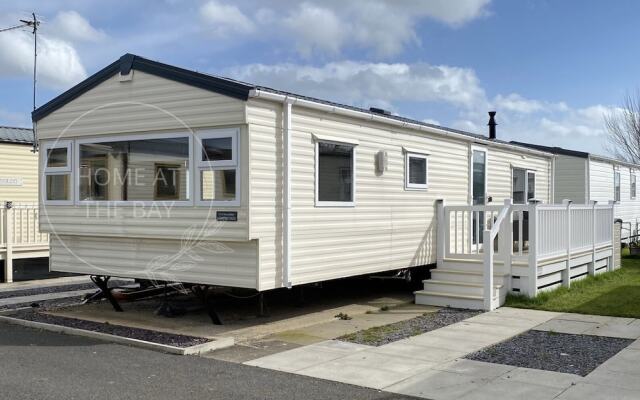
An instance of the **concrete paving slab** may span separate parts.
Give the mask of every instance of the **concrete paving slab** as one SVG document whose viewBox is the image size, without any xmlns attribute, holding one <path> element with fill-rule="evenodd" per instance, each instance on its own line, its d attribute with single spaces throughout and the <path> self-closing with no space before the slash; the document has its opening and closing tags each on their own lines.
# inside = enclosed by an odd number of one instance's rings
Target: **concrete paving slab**
<svg viewBox="0 0 640 400">
<path fill-rule="evenodd" d="M 556 388 L 529 383 L 497 379 L 492 381 L 485 385 L 475 390 L 469 392 L 460 398 L 462 400 L 493 400 L 501 398 L 536 400 L 552 400 L 564 390 Z"/>
<path fill-rule="evenodd" d="M 508 307 L 502 307 L 498 309 L 491 312 L 491 314 L 501 316 L 516 318 L 527 320 L 538 323 L 539 324 L 560 316 L 562 313 L 547 311 L 514 308 Z"/>
<path fill-rule="evenodd" d="M 405 340 L 407 339 L 381 346 L 368 351 L 374 352 L 410 358 L 439 363 L 448 362 L 466 355 L 466 352 L 458 350 L 453 350 L 436 347 L 424 346 Z"/>
<path fill-rule="evenodd" d="M 640 391 L 640 375 L 637 373 L 629 373 L 598 368 L 584 378 L 584 382 L 596 385 L 600 385 L 618 387 L 631 390 Z"/>
<path fill-rule="evenodd" d="M 627 324 L 635 320 L 631 318 L 620 318 L 608 316 L 594 315 L 585 314 L 569 313 L 564 313 L 557 317 L 557 319 L 576 321 L 587 322 L 601 324 L 605 324 L 617 321 Z"/>
<path fill-rule="evenodd" d="M 597 399 L 635 400 L 638 400 L 638 391 L 626 389 L 618 387 L 599 385 L 583 382 L 581 382 L 571 387 L 555 398 L 561 400 L 574 400 Z"/>
<path fill-rule="evenodd" d="M 27 296 L 9 297 L 11 298 L 0 299 L 0 307 L 18 304 L 27 303 L 36 303 L 47 300 L 60 299 L 78 296 L 82 296 L 89 293 L 95 293 L 97 289 L 90 289 L 86 290 L 81 290 L 62 292 L 50 293 L 35 295 Z"/>
<path fill-rule="evenodd" d="M 530 320 L 514 317 L 499 315 L 492 313 L 484 313 L 473 317 L 466 320 L 466 322 L 485 325 L 494 325 L 512 327 L 516 328 L 520 328 L 524 330 L 527 330 L 539 323 Z"/>
<path fill-rule="evenodd" d="M 476 342 L 475 337 L 468 337 L 469 334 L 460 336 L 443 334 L 439 333 L 438 330 L 405 339 L 408 343 L 420 346 L 424 346 L 441 348 L 446 350 L 459 351 L 464 352 L 465 354 L 479 350 L 487 346 L 487 342 L 477 341 Z"/>
<path fill-rule="evenodd" d="M 584 332 L 586 334 L 591 335 L 612 337 L 632 339 L 636 339 L 640 338 L 640 324 L 631 323 L 629 324 L 616 323 L 615 321 L 610 321 L 612 322 L 606 324 L 597 326 Z"/>
<path fill-rule="evenodd" d="M 300 347 L 300 345 L 287 342 L 277 341 L 265 341 L 248 344 L 236 345 L 227 348 L 201 354 L 202 357 L 226 361 L 238 363 L 241 363 L 274 354 Z"/>
<path fill-rule="evenodd" d="M 598 322 L 591 322 L 568 320 L 557 318 L 551 320 L 539 325 L 534 328 L 535 330 L 546 331 L 552 331 L 557 333 L 576 334 L 584 334 L 589 331 L 599 326 Z"/>
<path fill-rule="evenodd" d="M 303 369 L 347 356 L 353 352 L 357 352 L 363 349 L 359 347 L 355 347 L 347 349 L 328 346 L 310 345 L 252 360 L 243 363 L 247 365 L 289 372 L 296 372 Z"/>
<path fill-rule="evenodd" d="M 465 359 L 461 359 L 434 367 L 434 369 L 477 377 L 477 378 L 490 379 L 501 377 L 517 367 L 507 365 L 497 364 Z"/>
<path fill-rule="evenodd" d="M 640 350 L 640 339 L 631 343 L 627 348 L 628 349 L 633 349 Z"/>
<path fill-rule="evenodd" d="M 517 367 L 501 377 L 501 379 L 518 382 L 527 383 L 552 387 L 554 388 L 565 389 L 583 380 L 584 378 L 578 375 L 556 372 L 527 368 Z"/>
<path fill-rule="evenodd" d="M 299 374 L 346 383 L 378 389 L 392 385 L 420 372 L 425 371 L 436 364 L 416 359 L 392 356 L 365 350 L 354 354 L 297 371 Z"/>
<path fill-rule="evenodd" d="M 429 370 L 413 376 L 403 381 L 384 388 L 384 390 L 389 392 L 437 400 L 448 400 L 458 399 L 470 392 L 478 390 L 491 381 L 488 379 L 446 371 L 433 370 Z"/>
<path fill-rule="evenodd" d="M 45 279 L 6 283 L 0 283 L 0 292 L 20 290 L 60 286 L 68 285 L 72 284 L 91 283 L 89 276 L 84 275 L 82 276 L 62 277 Z"/>
<path fill-rule="evenodd" d="M 597 370 L 614 371 L 622 372 L 636 375 L 640 375 L 640 350 L 626 348 L 605 362 L 597 368 Z"/>
</svg>

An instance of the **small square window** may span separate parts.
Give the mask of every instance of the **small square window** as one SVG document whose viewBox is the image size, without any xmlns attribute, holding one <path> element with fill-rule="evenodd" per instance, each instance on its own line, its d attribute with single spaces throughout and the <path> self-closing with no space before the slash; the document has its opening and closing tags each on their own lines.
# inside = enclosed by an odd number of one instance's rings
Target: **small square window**
<svg viewBox="0 0 640 400">
<path fill-rule="evenodd" d="M 411 153 L 406 153 L 405 166 L 405 187 L 408 189 L 426 189 L 428 186 L 428 158 L 426 155 Z"/>
<path fill-rule="evenodd" d="M 205 170 L 201 171 L 201 201 L 232 201 L 236 199 L 236 169 L 222 169 L 218 170 Z"/>
<path fill-rule="evenodd" d="M 70 174 L 58 174 L 56 175 L 46 175 L 46 200 L 51 201 L 65 201 L 70 199 L 69 194 L 69 182 Z"/>
<path fill-rule="evenodd" d="M 216 161 L 233 160 L 233 143 L 232 137 L 222 137 L 220 138 L 214 138 L 202 139 L 202 161 Z"/>
<path fill-rule="evenodd" d="M 66 167 L 68 164 L 68 150 L 66 146 L 61 148 L 51 148 L 47 150 L 47 168 L 52 168 Z"/>
</svg>

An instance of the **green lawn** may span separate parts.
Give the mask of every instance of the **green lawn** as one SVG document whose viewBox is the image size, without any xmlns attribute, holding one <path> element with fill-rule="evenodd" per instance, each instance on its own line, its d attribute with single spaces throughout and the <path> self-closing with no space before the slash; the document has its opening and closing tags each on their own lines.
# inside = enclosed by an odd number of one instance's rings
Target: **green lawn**
<svg viewBox="0 0 640 400">
<path fill-rule="evenodd" d="M 548 292 L 544 292 L 532 299 L 516 295 L 508 295 L 505 306 L 562 312 L 640 318 L 640 257 L 630 257 L 627 249 L 623 250 L 622 268 L 613 272 L 605 273 L 576 282 L 572 282 L 571 288 L 567 289 L 563 287 Z"/>
</svg>

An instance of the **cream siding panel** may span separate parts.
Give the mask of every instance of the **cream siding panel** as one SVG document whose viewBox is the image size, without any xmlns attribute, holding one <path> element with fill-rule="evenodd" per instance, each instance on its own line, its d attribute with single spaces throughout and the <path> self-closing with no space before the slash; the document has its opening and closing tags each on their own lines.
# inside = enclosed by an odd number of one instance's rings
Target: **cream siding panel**
<svg viewBox="0 0 640 400">
<path fill-rule="evenodd" d="M 538 156 L 495 148 L 488 148 L 487 165 L 487 196 L 492 197 L 493 201 L 491 204 L 502 204 L 504 200 L 512 197 L 512 168 L 522 168 L 535 171 L 536 176 L 535 193 L 535 198 L 545 203 L 550 202 L 550 190 L 551 158 Z"/>
<path fill-rule="evenodd" d="M 248 213 L 246 207 L 238 209 L 238 222 L 216 222 L 216 211 L 223 208 L 192 207 L 188 206 L 122 206 L 116 207 L 87 205 L 83 206 L 40 205 L 40 228 L 42 232 L 63 235 L 80 235 L 114 237 L 180 239 L 196 234 L 199 240 L 220 240 L 231 241 L 248 239 Z"/>
<path fill-rule="evenodd" d="M 469 190 L 469 143 L 410 130 L 393 129 L 381 124 L 369 123 L 301 108 L 294 106 L 292 120 L 292 282 L 298 284 L 426 264 L 435 263 L 435 200 L 445 198 L 448 204 L 467 204 Z M 260 240 L 260 288 L 264 289 L 281 286 L 282 170 L 282 140 L 281 105 L 254 99 L 248 102 L 248 116 L 251 146 L 251 237 Z M 315 149 L 314 134 L 342 138 L 346 141 L 358 141 L 356 148 L 356 207 L 315 207 Z M 550 195 L 550 158 L 490 149 L 488 172 L 489 188 L 496 202 L 511 197 L 511 164 L 537 170 L 537 197 L 547 202 Z M 404 190 L 404 147 L 429 154 L 429 188 L 425 190 Z M 388 153 L 388 170 L 381 174 L 376 173 L 375 157 L 380 150 Z"/>
<path fill-rule="evenodd" d="M 590 160 L 589 163 L 590 200 L 594 200 L 601 203 L 605 203 L 614 200 L 614 173 L 612 164 L 605 162 Z"/>
<path fill-rule="evenodd" d="M 584 158 L 562 155 L 557 155 L 555 163 L 555 172 L 554 203 L 560 203 L 565 199 L 571 200 L 577 204 L 583 204 L 587 202 L 586 195 L 587 166 L 588 160 Z"/>
<path fill-rule="evenodd" d="M 0 143 L 0 179 L 13 178 L 18 178 L 22 180 L 22 185 L 16 186 L 0 186 L 0 202 L 8 201 L 19 202 L 32 202 L 34 203 L 38 201 L 38 154 L 32 152 L 33 147 L 30 145 L 18 144 Z"/>
<path fill-rule="evenodd" d="M 213 246 L 189 246 L 177 240 L 163 240 L 76 236 L 63 236 L 51 235 L 50 270 L 65 272 L 139 278 L 237 287 L 256 288 L 257 276 L 257 245 L 255 241 L 218 243 Z"/>
<path fill-rule="evenodd" d="M 40 139 L 160 130 L 184 130 L 188 128 L 241 124 L 245 124 L 245 109 L 243 101 L 235 99 L 212 92 L 138 71 L 133 71 L 134 75 L 131 81 L 120 82 L 117 74 L 40 120 L 37 125 L 37 134 Z"/>
</svg>

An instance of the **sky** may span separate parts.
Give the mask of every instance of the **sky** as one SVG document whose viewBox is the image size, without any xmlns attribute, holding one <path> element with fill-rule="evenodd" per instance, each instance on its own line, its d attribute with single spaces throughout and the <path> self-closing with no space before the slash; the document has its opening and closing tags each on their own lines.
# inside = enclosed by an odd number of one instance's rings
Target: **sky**
<svg viewBox="0 0 640 400">
<path fill-rule="evenodd" d="M 0 28 L 11 26 L 35 12 L 40 19 L 37 105 L 43 104 L 128 52 L 170 64 L 361 107 L 377 106 L 414 119 L 485 135 L 488 110 L 497 110 L 498 139 L 516 140 L 605 154 L 609 153 L 603 115 L 617 112 L 625 96 L 640 88 L 640 51 L 632 47 L 640 33 L 640 2 L 631 0 L 600 1 L 584 0 L 247 0 L 56 0 L 0 0 Z M 0 125 L 31 126 L 33 37 L 28 29 L 0 32 Z"/>
</svg>

